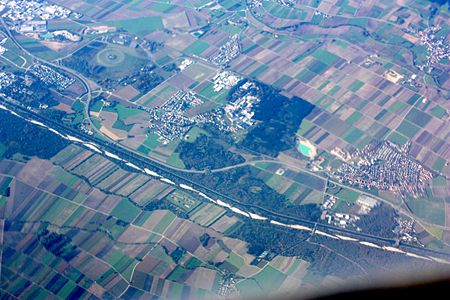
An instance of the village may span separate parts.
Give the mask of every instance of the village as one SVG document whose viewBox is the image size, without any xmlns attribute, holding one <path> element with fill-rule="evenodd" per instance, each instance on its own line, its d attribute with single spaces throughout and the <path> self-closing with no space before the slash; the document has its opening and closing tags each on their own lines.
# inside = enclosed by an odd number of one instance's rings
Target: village
<svg viewBox="0 0 450 300">
<path fill-rule="evenodd" d="M 411 159 L 407 154 L 407 145 L 402 148 L 388 141 L 386 141 L 376 144 L 370 144 L 355 152 L 350 155 L 344 152 L 344 154 L 335 153 L 348 162 L 343 164 L 332 175 L 341 182 L 346 182 L 353 185 L 368 189 L 379 189 L 392 191 L 404 196 L 408 194 L 415 196 L 421 195 L 424 191 L 433 174 L 419 163 Z"/>
<path fill-rule="evenodd" d="M 9 86 L 16 81 L 16 76 L 13 74 L 4 72 L 0 72 L 0 91 L 5 88 Z"/>
<path fill-rule="evenodd" d="M 180 90 L 171 97 L 162 105 L 151 109 L 140 107 L 150 113 L 149 130 L 152 132 L 156 133 L 160 136 L 160 140 L 165 144 L 176 139 L 184 138 L 190 129 L 195 125 L 210 124 L 216 127 L 217 129 L 226 131 L 228 127 L 221 113 L 217 110 L 194 115 L 195 116 L 188 116 L 187 111 L 202 104 L 203 100 L 196 96 L 193 92 Z"/>
<path fill-rule="evenodd" d="M 446 40 L 445 36 L 440 37 L 436 34 L 442 28 L 439 26 L 434 26 L 421 31 L 417 32 L 421 44 L 426 46 L 427 50 L 427 61 L 425 65 L 418 66 L 421 71 L 425 71 L 430 74 L 433 69 L 434 69 L 435 65 L 441 61 L 450 59 L 450 44 Z"/>
<path fill-rule="evenodd" d="M 228 65 L 231 61 L 239 56 L 240 52 L 239 35 L 235 35 L 231 37 L 231 39 L 220 48 L 218 53 L 212 57 L 210 59 L 211 62 L 216 65 L 223 68 L 227 67 Z"/>
<path fill-rule="evenodd" d="M 75 82 L 75 80 L 64 75 L 50 67 L 45 65 L 40 64 L 36 64 L 31 67 L 29 71 L 47 85 L 50 86 L 55 87 L 57 90 L 62 91 L 66 89 Z"/>
</svg>

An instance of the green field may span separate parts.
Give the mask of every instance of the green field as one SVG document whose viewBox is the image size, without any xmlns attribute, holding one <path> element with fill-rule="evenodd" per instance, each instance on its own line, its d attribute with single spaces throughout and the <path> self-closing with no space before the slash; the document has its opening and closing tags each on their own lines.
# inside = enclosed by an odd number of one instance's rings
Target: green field
<svg viewBox="0 0 450 300">
<path fill-rule="evenodd" d="M 276 269 L 270 266 L 266 266 L 262 271 L 257 274 L 254 278 L 259 284 L 266 292 L 274 291 L 278 290 L 281 285 L 287 276 Z"/>
<path fill-rule="evenodd" d="M 320 49 L 320 48 L 315 51 L 315 52 L 310 55 L 328 65 L 332 65 L 336 63 L 340 59 L 339 56 L 336 55 L 326 50 Z"/>
<path fill-rule="evenodd" d="M 176 217 L 173 213 L 169 212 L 165 215 L 165 216 L 158 224 L 154 229 L 154 231 L 159 233 L 163 233 L 166 229 L 172 222 Z"/>
<path fill-rule="evenodd" d="M 142 37 L 158 29 L 162 29 L 164 28 L 161 17 L 157 16 L 150 16 L 134 19 L 126 19 L 106 22 L 107 25 L 122 28 L 127 31 L 134 34 L 138 35 Z"/>
<path fill-rule="evenodd" d="M 407 201 L 408 205 L 414 214 L 420 218 L 422 218 L 430 223 L 440 225 L 445 225 L 445 214 L 444 203 L 442 199 L 432 199 L 434 198 L 424 199 L 425 198 L 418 199 L 409 198 Z"/>
<path fill-rule="evenodd" d="M 405 136 L 409 138 L 412 138 L 420 129 L 419 127 L 404 119 L 397 129 L 398 132 Z"/>
<path fill-rule="evenodd" d="M 193 55 L 201 55 L 201 53 L 202 53 L 210 47 L 209 44 L 201 40 L 196 40 L 182 51 L 185 52 L 185 53 Z"/>
<path fill-rule="evenodd" d="M 112 215 L 124 221 L 129 223 L 133 221 L 138 215 L 140 213 L 140 209 L 135 206 L 125 199 L 123 199 L 118 203 L 112 211 L 111 214 Z"/>
<path fill-rule="evenodd" d="M 112 106 L 105 106 L 103 109 L 104 111 L 115 112 L 118 114 L 118 119 L 124 122 L 127 118 L 135 116 L 140 113 L 144 112 L 138 109 L 125 106 L 120 103 L 116 103 Z"/>
<path fill-rule="evenodd" d="M 363 82 L 359 80 L 355 80 L 349 87 L 348 89 L 353 92 L 355 93 L 357 91 L 364 86 L 364 82 Z"/>
<path fill-rule="evenodd" d="M 6 196 L 8 188 L 13 178 L 11 177 L 8 177 L 4 178 L 0 185 L 0 196 Z"/>
</svg>

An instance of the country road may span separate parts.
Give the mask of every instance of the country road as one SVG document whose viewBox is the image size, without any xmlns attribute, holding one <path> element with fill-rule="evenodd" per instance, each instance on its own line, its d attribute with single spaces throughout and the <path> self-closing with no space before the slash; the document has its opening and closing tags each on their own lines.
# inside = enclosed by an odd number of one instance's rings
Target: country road
<svg viewBox="0 0 450 300">
<path fill-rule="evenodd" d="M 310 226 L 310 228 L 321 229 L 331 232 L 335 232 L 372 241 L 380 242 L 389 246 L 395 246 L 398 242 L 396 239 L 388 238 L 360 232 L 345 229 L 331 225 L 295 217 L 285 215 L 257 205 L 243 203 L 229 196 L 223 194 L 192 180 L 165 168 L 164 166 L 156 164 L 152 161 L 146 160 L 127 151 L 122 148 L 110 143 L 105 142 L 96 138 L 74 130 L 63 125 L 20 106 L 7 101 L 2 101 L 4 105 L 10 108 L 21 116 L 39 121 L 65 134 L 69 134 L 79 138 L 86 142 L 91 142 L 101 146 L 105 150 L 121 155 L 134 163 L 138 165 L 144 166 L 157 172 L 180 184 L 188 184 L 199 191 L 206 193 L 208 196 L 225 200 L 249 211 L 258 212 L 264 212 L 265 216 L 271 216 L 273 220 L 289 221 L 295 224 Z M 428 253 L 450 258 L 450 254 L 417 246 L 401 243 L 400 247 L 412 249 L 421 253 Z"/>
<path fill-rule="evenodd" d="M 9 101 L 4 104 L 9 105 L 22 114 L 26 114 L 64 132 L 98 144 L 104 148 L 131 158 L 141 165 L 157 170 L 180 182 L 189 184 L 216 197 L 227 200 L 251 211 L 260 211 L 275 217 L 325 229 L 379 241 L 390 244 L 395 244 L 397 241 L 393 239 L 357 232 L 326 224 L 318 223 L 313 221 L 282 214 L 260 206 L 243 203 L 229 196 L 218 192 L 190 178 L 188 174 L 206 174 L 206 171 L 200 170 L 187 170 L 174 167 L 166 163 L 144 155 L 134 150 L 112 141 L 106 142 L 95 137 L 80 132 L 35 113 Z M 72 69 L 43 60 L 35 56 L 20 45 L 15 39 L 2 19 L 2 25 L 6 30 L 9 37 L 19 48 L 38 62 L 52 66 L 55 68 L 63 70 L 81 82 L 87 91 L 81 97 L 87 97 L 84 112 L 93 129 L 97 130 L 89 116 L 89 105 L 92 99 L 92 90 L 87 79 L 82 75 Z M 362 193 L 363 191 L 335 181 L 326 176 L 316 173 L 297 165 L 277 159 L 262 159 L 260 160 L 248 161 L 244 163 L 211 170 L 211 173 L 225 172 L 232 169 L 253 165 L 258 162 L 268 162 L 281 165 L 297 171 L 305 172 L 317 177 L 321 178 L 339 186 Z M 367 194 L 371 197 L 388 204 L 403 214 L 415 220 L 422 225 L 430 225 L 441 229 L 450 230 L 450 227 L 442 226 L 428 223 L 420 219 L 409 211 L 386 200 L 380 197 Z M 406 247 L 419 249 L 424 252 L 426 250 L 419 247 L 408 245 L 401 245 Z M 433 253 L 448 254 L 437 251 Z"/>
</svg>

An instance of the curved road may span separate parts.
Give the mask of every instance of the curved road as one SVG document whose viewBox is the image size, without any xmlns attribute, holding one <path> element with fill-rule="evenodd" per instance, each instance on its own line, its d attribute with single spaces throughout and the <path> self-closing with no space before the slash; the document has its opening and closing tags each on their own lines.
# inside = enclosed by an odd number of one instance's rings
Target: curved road
<svg viewBox="0 0 450 300">
<path fill-rule="evenodd" d="M 351 234 L 390 243 L 395 243 L 396 241 L 391 239 L 352 231 L 333 226 L 281 214 L 259 206 L 246 204 L 222 194 L 192 180 L 178 174 L 175 174 L 170 171 L 189 173 L 205 174 L 205 171 L 191 170 L 181 169 L 171 166 L 164 162 L 145 156 L 138 152 L 132 149 L 124 149 L 124 145 L 119 145 L 116 142 L 105 144 L 97 139 L 73 130 L 60 124 L 56 124 L 53 120 L 48 119 L 34 113 L 33 115 L 53 124 L 75 135 L 81 136 L 85 139 L 93 140 L 95 142 L 112 149 L 117 152 L 127 151 L 124 154 L 128 156 L 132 153 L 133 158 L 137 160 L 144 165 L 148 165 L 150 160 L 152 166 L 170 174 L 188 183 L 208 192 L 228 200 L 240 206 L 265 212 L 270 215 L 284 219 L 293 220 L 294 222 L 306 224 L 332 230 Z M 75 77 L 84 85 L 87 92 L 80 97 L 87 96 L 84 114 L 85 113 L 88 119 L 94 129 L 97 129 L 89 118 L 89 105 L 92 98 L 92 91 L 87 79 L 77 72 L 69 68 L 51 63 L 37 57 L 21 46 L 15 39 L 2 19 L 2 23 L 6 30 L 8 35 L 15 44 L 23 51 L 39 62 L 61 69 Z M 253 164 L 257 162 L 270 162 L 285 165 L 291 168 L 296 168 L 302 171 L 324 179 L 329 179 L 306 169 L 291 165 L 281 161 L 264 159 L 260 160 L 250 161 L 240 164 L 219 169 L 212 170 L 211 172 L 221 172 L 240 167 Z M 395 206 L 383 198 L 371 196 L 390 205 L 406 214 L 420 223 L 423 222 L 416 217 L 407 212 L 402 208 Z M 360 190 L 329 180 L 332 182 L 343 187 L 351 189 L 360 192 Z M 450 229 L 445 227 L 442 229 Z M 424 250 L 422 247 L 418 249 Z M 429 224 L 435 226 L 434 224 Z"/>
<path fill-rule="evenodd" d="M 277 220 L 283 222 L 289 221 L 293 224 L 305 225 L 311 228 L 320 228 L 330 232 L 338 232 L 347 234 L 353 236 L 380 242 L 387 245 L 395 246 L 398 241 L 394 239 L 364 233 L 345 229 L 335 226 L 304 219 L 293 216 L 287 216 L 282 214 L 260 206 L 243 203 L 233 198 L 211 189 L 197 182 L 166 169 L 162 166 L 143 159 L 132 154 L 122 148 L 110 143 L 108 143 L 60 124 L 37 113 L 31 111 L 18 105 L 12 104 L 9 100 L 3 103 L 7 106 L 13 106 L 15 111 L 19 111 L 28 117 L 44 122 L 63 133 L 75 136 L 87 142 L 92 142 L 111 152 L 121 155 L 123 157 L 132 158 L 132 161 L 138 165 L 148 167 L 161 174 L 180 183 L 188 184 L 201 192 L 207 193 L 210 196 L 220 198 L 228 201 L 248 211 L 259 212 L 264 212 L 267 217 L 271 216 L 273 220 Z M 450 258 L 450 254 L 416 246 L 407 244 L 401 244 L 402 247 L 417 250 L 423 253 L 429 253 L 438 254 Z"/>
<path fill-rule="evenodd" d="M 93 92 L 89 83 L 87 79 L 81 74 L 76 71 L 61 65 L 46 61 L 36 56 L 23 47 L 15 38 L 5 23 L 3 19 L 1 19 L 2 25 L 6 29 L 8 37 L 25 53 L 32 57 L 35 60 L 43 64 L 49 65 L 57 69 L 63 70 L 67 73 L 79 80 L 85 88 L 86 92 L 79 97 L 81 99 L 87 97 L 85 101 L 85 105 L 84 112 L 85 116 L 93 130 L 94 130 L 109 141 L 127 149 L 129 151 L 146 159 L 152 160 L 157 163 L 161 164 L 168 168 L 181 172 L 190 173 L 200 174 L 205 173 L 205 171 L 197 170 L 189 170 L 175 167 L 165 162 L 151 157 L 145 156 L 141 153 L 125 145 L 120 144 L 112 140 L 106 136 L 96 128 L 90 117 L 89 110 L 90 103 L 92 100 L 92 96 Z"/>
</svg>

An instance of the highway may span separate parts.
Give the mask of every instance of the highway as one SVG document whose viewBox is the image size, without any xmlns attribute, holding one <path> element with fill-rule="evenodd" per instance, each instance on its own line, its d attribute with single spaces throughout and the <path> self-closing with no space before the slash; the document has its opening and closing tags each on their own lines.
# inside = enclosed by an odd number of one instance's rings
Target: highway
<svg viewBox="0 0 450 300">
<path fill-rule="evenodd" d="M 106 136 L 96 128 L 90 117 L 89 110 L 90 104 L 92 100 L 92 96 L 93 92 L 91 86 L 86 78 L 81 74 L 73 70 L 62 65 L 53 63 L 49 61 L 44 60 L 36 56 L 23 47 L 15 38 L 5 23 L 3 19 L 1 19 L 1 23 L 5 30 L 7 35 L 14 43 L 18 47 L 25 53 L 41 64 L 45 64 L 53 67 L 56 69 L 60 69 L 78 80 L 85 88 L 86 92 L 79 97 L 81 99 L 85 98 L 84 108 L 84 112 L 85 118 L 89 123 L 92 129 L 96 132 L 112 142 L 118 144 L 117 142 L 113 141 Z M 201 170 L 190 170 L 178 168 L 170 165 L 163 161 L 150 157 L 144 156 L 139 152 L 124 145 L 120 145 L 136 155 L 142 156 L 142 157 L 163 165 L 168 168 L 178 171 L 187 173 L 200 174 L 205 172 Z M 169 78 L 165 80 L 166 82 Z"/>
<path fill-rule="evenodd" d="M 257 205 L 243 203 L 231 197 L 218 192 L 204 185 L 171 170 L 150 160 L 144 159 L 112 143 L 106 142 L 102 140 L 70 128 L 60 123 L 45 117 L 35 112 L 29 110 L 21 106 L 8 101 L 2 100 L 2 104 L 24 117 L 31 118 L 59 131 L 64 134 L 68 134 L 76 137 L 86 142 L 90 142 L 100 146 L 103 150 L 107 150 L 120 156 L 125 157 L 131 162 L 139 166 L 148 168 L 178 183 L 186 184 L 206 194 L 212 198 L 224 200 L 248 211 L 263 213 L 265 217 L 271 216 L 273 220 L 284 222 L 288 221 L 294 224 L 302 225 L 331 232 L 350 235 L 356 238 L 362 238 L 366 240 L 374 241 L 393 246 L 397 245 L 397 240 L 341 228 L 331 225 L 317 222 L 292 216 L 288 216 Z M 401 244 L 401 247 L 411 249 L 418 251 L 422 254 L 426 253 L 443 256 L 450 259 L 450 254 L 443 252 L 427 249 L 417 246 L 406 244 Z"/>
<path fill-rule="evenodd" d="M 92 142 L 100 146 L 104 149 L 131 159 L 133 163 L 153 170 L 179 183 L 188 184 L 214 198 L 226 200 L 238 206 L 254 212 L 264 212 L 265 216 L 270 216 L 275 217 L 275 220 L 289 221 L 296 224 L 306 225 L 331 231 L 348 234 L 353 236 L 381 242 L 394 245 L 398 242 L 395 239 L 387 238 L 345 229 L 327 224 L 319 223 L 313 221 L 292 216 L 288 216 L 257 205 L 253 205 L 241 202 L 228 196 L 218 192 L 198 182 L 194 181 L 189 177 L 189 173 L 204 173 L 204 171 L 200 171 L 179 169 L 160 161 L 147 157 L 130 149 L 125 149 L 123 145 L 119 145 L 114 142 L 107 142 L 71 128 L 11 102 L 12 101 L 8 101 L 4 104 L 21 115 L 31 117 L 49 126 L 66 134 L 70 134 L 87 142 Z M 37 61 L 63 70 L 79 80 L 84 85 L 86 92 L 82 97 L 87 97 L 85 108 L 85 114 L 92 126 L 96 129 L 93 125 L 89 117 L 89 104 L 92 98 L 92 90 L 87 80 L 80 74 L 68 68 L 45 61 L 35 56 L 22 47 L 15 39 L 2 19 L 2 23 L 8 35 L 20 49 L 32 57 Z M 425 249 L 420 247 L 409 245 L 401 245 L 405 247 L 436 254 L 448 256 L 447 253 Z M 221 169 L 213 170 L 211 172 L 219 172 L 226 171 L 230 169 L 252 164 L 257 161 L 251 161 L 240 165 L 232 166 Z M 402 210 L 402 213 L 406 213 L 415 219 L 418 219 L 406 211 Z M 285 164 L 285 163 L 275 160 L 269 161 L 274 163 Z M 349 188 L 349 187 L 330 180 L 330 182 Z M 325 179 L 327 178 L 314 173 L 313 175 Z M 312 172 L 301 167 L 301 171 Z M 375 197 L 379 200 L 386 202 L 383 198 Z"/>
</svg>

